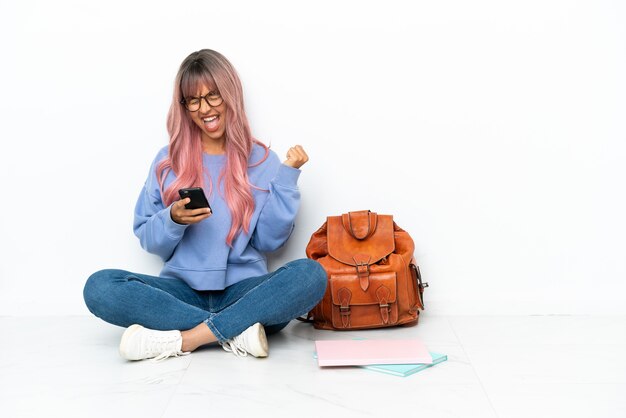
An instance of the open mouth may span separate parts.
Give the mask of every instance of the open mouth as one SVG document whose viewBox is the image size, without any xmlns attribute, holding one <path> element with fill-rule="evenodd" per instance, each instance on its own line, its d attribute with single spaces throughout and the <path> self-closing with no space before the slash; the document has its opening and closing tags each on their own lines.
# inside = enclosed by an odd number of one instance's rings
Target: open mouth
<svg viewBox="0 0 626 418">
<path fill-rule="evenodd" d="M 202 118 L 204 125 L 205 129 L 209 131 L 214 131 L 218 129 L 219 127 L 219 115 L 213 115 L 206 117 Z"/>
</svg>

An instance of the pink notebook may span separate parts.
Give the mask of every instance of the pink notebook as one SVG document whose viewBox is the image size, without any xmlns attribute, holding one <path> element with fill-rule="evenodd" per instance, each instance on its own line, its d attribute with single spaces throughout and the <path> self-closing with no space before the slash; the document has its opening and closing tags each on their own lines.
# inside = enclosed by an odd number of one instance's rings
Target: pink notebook
<svg viewBox="0 0 626 418">
<path fill-rule="evenodd" d="M 315 341 L 319 366 L 341 366 L 383 364 L 414 364 L 419 363 L 432 364 L 432 358 L 427 348 L 420 340 L 414 339 L 406 340 L 321 340 Z"/>
</svg>

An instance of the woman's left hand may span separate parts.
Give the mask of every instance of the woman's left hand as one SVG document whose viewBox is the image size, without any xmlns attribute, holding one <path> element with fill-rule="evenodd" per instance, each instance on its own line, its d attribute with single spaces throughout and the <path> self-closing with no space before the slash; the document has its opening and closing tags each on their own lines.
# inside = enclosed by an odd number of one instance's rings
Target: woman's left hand
<svg viewBox="0 0 626 418">
<path fill-rule="evenodd" d="M 288 150 L 287 154 L 287 158 L 284 162 L 285 165 L 298 169 L 303 165 L 309 160 L 308 156 L 301 145 L 296 145 Z"/>
</svg>

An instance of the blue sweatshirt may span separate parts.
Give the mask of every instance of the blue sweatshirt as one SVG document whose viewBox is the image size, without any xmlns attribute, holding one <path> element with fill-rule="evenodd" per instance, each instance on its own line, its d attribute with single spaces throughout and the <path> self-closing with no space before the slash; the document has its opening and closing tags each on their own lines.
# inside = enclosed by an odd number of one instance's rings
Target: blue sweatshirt
<svg viewBox="0 0 626 418">
<path fill-rule="evenodd" d="M 206 194 L 213 212 L 209 218 L 192 225 L 177 224 L 171 219 L 169 206 L 165 207 L 162 200 L 155 170 L 157 164 L 167 156 L 168 146 L 159 151 L 153 162 L 147 179 L 137 201 L 134 217 L 134 232 L 144 249 L 161 257 L 165 263 L 159 277 L 182 279 L 191 287 L 197 290 L 220 290 L 247 278 L 259 276 L 268 273 L 266 258 L 263 253 L 278 249 L 287 241 L 294 227 L 294 219 L 299 208 L 300 194 L 296 184 L 301 170 L 282 164 L 275 153 L 270 150 L 267 159 L 260 165 L 248 168 L 249 183 L 263 190 L 252 189 L 255 205 L 248 234 L 241 231 L 230 247 L 225 243 L 231 224 L 231 216 L 223 196 L 223 185 L 217 181 L 226 159 L 225 155 L 203 155 L 204 172 L 210 176 L 213 186 L 211 195 Z M 255 143 L 250 159 L 250 165 L 260 161 L 265 154 L 265 149 Z M 171 170 L 165 181 L 165 188 L 176 178 Z M 205 185 L 210 184 L 205 177 Z"/>
</svg>

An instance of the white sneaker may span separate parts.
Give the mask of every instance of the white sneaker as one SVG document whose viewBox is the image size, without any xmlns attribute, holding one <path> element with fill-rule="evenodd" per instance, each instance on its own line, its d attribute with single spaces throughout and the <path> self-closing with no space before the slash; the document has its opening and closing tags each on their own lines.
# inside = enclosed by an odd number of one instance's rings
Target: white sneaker
<svg viewBox="0 0 626 418">
<path fill-rule="evenodd" d="M 268 345 L 264 327 L 259 323 L 255 323 L 240 334 L 230 340 L 220 343 L 225 351 L 231 352 L 237 356 L 241 356 L 244 357 L 250 354 L 255 357 L 268 357 Z"/>
<path fill-rule="evenodd" d="M 119 349 L 120 355 L 127 360 L 139 360 L 152 358 L 156 362 L 163 360 L 171 356 L 177 356 L 190 354 L 190 352 L 182 352 L 182 336 L 179 330 L 165 331 L 151 330 L 140 325 L 134 324 L 127 328 L 122 337 Z"/>
</svg>

